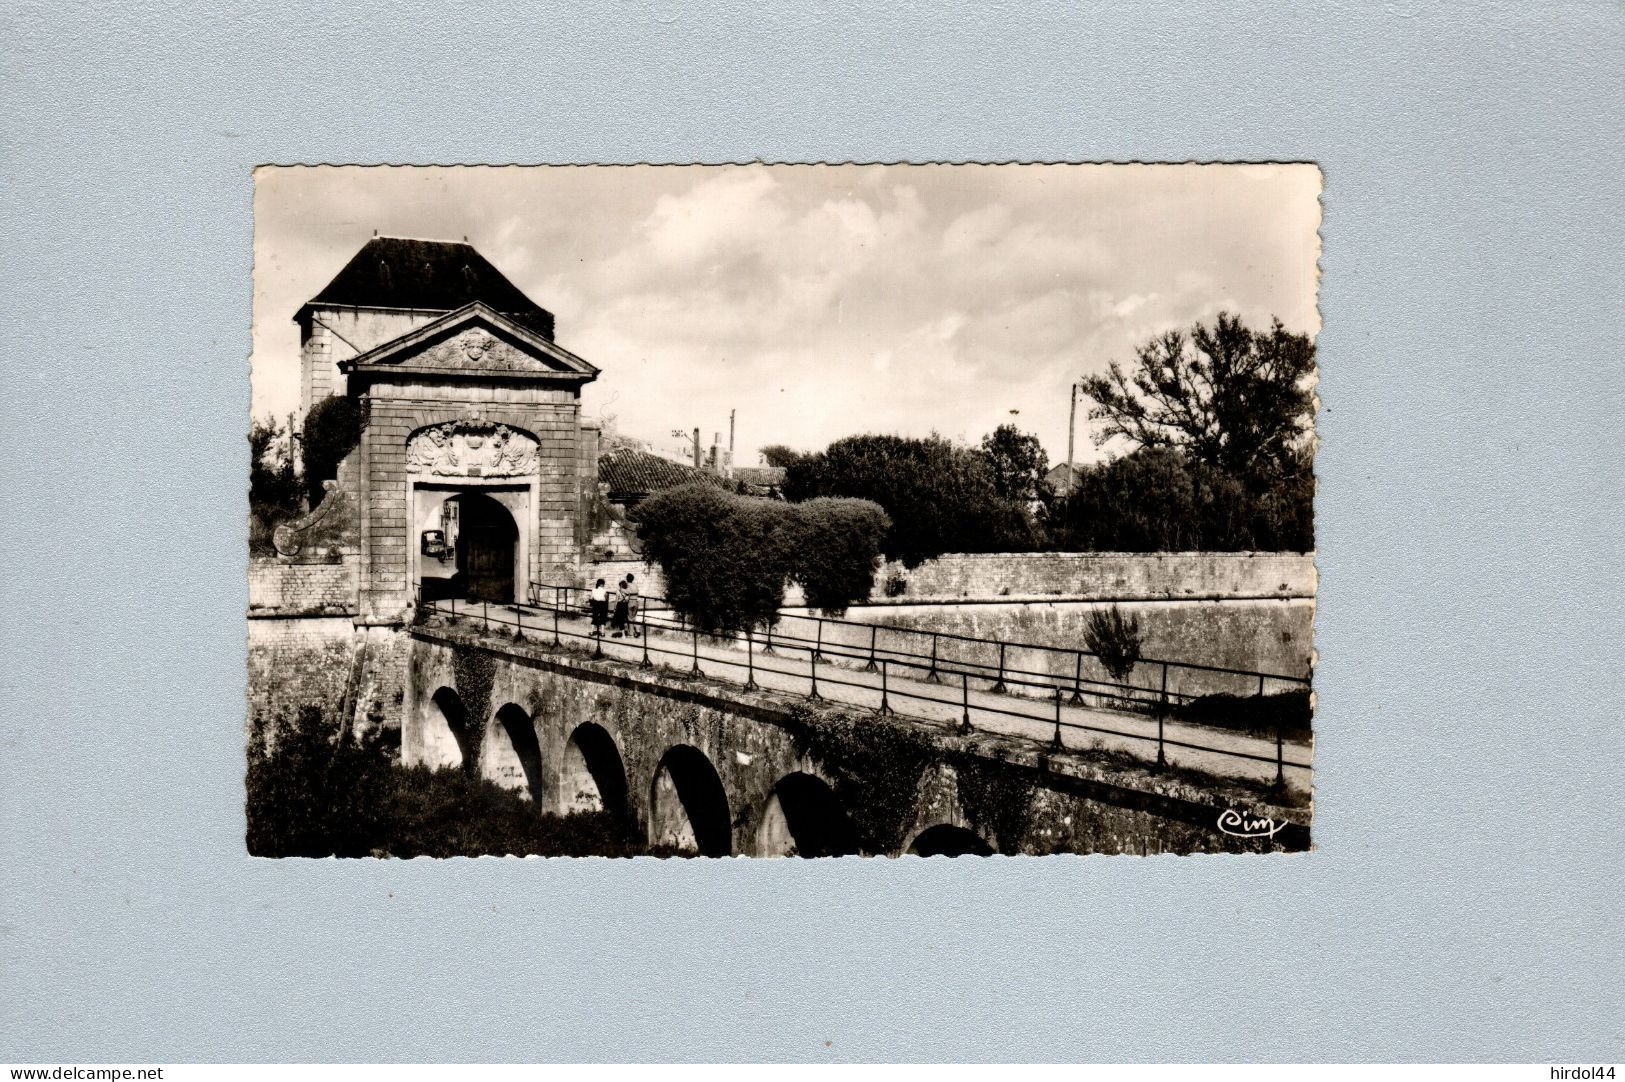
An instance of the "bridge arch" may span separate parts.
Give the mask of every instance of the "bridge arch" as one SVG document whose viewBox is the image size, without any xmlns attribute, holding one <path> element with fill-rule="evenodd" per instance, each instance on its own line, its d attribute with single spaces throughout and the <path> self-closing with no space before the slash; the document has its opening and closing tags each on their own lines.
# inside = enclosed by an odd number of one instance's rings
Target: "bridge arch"
<svg viewBox="0 0 1625 1082">
<path fill-rule="evenodd" d="M 474 767 L 474 748 L 466 711 L 456 691 L 443 685 L 435 691 L 423 709 L 423 723 L 424 763 L 432 767 L 453 767 L 470 770 Z"/>
<path fill-rule="evenodd" d="M 628 783 L 623 760 L 615 740 L 605 728 L 593 722 L 585 722 L 575 728 L 567 739 L 563 757 L 560 794 L 564 812 L 603 810 L 624 821 L 627 814 Z"/>
<path fill-rule="evenodd" d="M 543 796 L 542 758 L 538 738 L 530 715 L 519 706 L 509 703 L 502 706 L 494 715 L 486 733 L 484 752 L 484 775 L 499 784 L 519 790 L 539 805 Z"/>
<path fill-rule="evenodd" d="M 651 784 L 649 806 L 649 839 L 651 845 L 697 851 L 700 855 L 710 857 L 729 856 L 732 851 L 731 815 L 726 791 L 715 768 L 702 751 L 690 745 L 674 745 L 662 756 Z"/>
<path fill-rule="evenodd" d="M 970 829 L 948 823 L 941 823 L 922 830 L 912 841 L 906 850 L 908 854 L 925 857 L 932 856 L 992 855 L 995 851 L 987 841 Z"/>
<path fill-rule="evenodd" d="M 767 800 L 755 834 L 756 855 L 816 857 L 851 855 L 859 852 L 856 828 L 829 784 L 813 774 L 798 771 L 786 775 L 777 782 Z"/>
</svg>

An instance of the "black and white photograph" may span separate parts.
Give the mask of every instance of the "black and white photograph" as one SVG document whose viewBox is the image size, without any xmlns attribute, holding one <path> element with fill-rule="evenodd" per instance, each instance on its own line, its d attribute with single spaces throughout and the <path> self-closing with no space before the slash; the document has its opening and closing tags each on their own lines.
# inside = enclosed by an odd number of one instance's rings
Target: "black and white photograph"
<svg viewBox="0 0 1625 1082">
<path fill-rule="evenodd" d="M 936 4 L 131 3 L 1 5 L 0 508 L 9 545 L 0 586 L 0 1079 L 520 1079 L 766 1071 L 1037 1078 L 1310 1080 L 1616 1082 L 1624 1049 L 1625 864 L 1619 860 L 1625 730 L 1625 316 L 1620 4 Z"/>
<path fill-rule="evenodd" d="M 1315 343 L 1320 171 L 1310 164 L 263 168 L 256 178 L 246 845 L 255 856 L 916 856 L 1274 852 L 1308 849 L 1313 785 Z"/>
</svg>

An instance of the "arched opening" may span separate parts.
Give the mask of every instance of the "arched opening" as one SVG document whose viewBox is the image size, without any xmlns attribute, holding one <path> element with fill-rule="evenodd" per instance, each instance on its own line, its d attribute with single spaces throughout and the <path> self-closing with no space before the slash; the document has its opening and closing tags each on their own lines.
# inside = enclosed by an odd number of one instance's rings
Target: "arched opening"
<svg viewBox="0 0 1625 1082">
<path fill-rule="evenodd" d="M 910 854 L 924 857 L 935 856 L 961 856 L 965 855 L 984 856 L 992 855 L 994 851 L 987 842 L 971 830 L 950 824 L 938 824 L 923 831 L 915 837 L 908 850 Z"/>
<path fill-rule="evenodd" d="M 689 745 L 677 745 L 668 750 L 661 760 L 651 786 L 649 837 L 651 845 L 669 847 L 710 857 L 728 856 L 731 852 L 731 820 L 726 792 L 716 771 L 703 752 Z"/>
<path fill-rule="evenodd" d="M 782 778 L 774 786 L 756 833 L 756 850 L 762 856 L 783 856 L 820 857 L 856 854 L 859 850 L 855 828 L 830 786 L 818 777 L 797 771 Z"/>
<path fill-rule="evenodd" d="M 424 712 L 424 761 L 433 766 L 454 766 L 471 769 L 473 748 L 466 712 L 457 693 L 449 687 L 442 687 L 434 692 Z"/>
<path fill-rule="evenodd" d="M 520 790 L 539 803 L 543 794 L 542 761 L 538 738 L 529 715 L 517 705 L 506 704 L 497 713 L 489 734 L 486 752 L 486 775 L 499 784 Z"/>
<path fill-rule="evenodd" d="M 445 501 L 443 515 L 455 523 L 455 567 L 467 599 L 510 604 L 514 599 L 515 568 L 518 545 L 518 529 L 511 513 L 496 500 L 480 492 L 464 492 Z"/>
<path fill-rule="evenodd" d="M 602 810 L 611 813 L 618 821 L 626 818 L 627 781 L 623 762 L 614 740 L 603 727 L 591 722 L 578 726 L 572 733 L 565 747 L 561 779 L 563 804 L 565 812 Z"/>
</svg>

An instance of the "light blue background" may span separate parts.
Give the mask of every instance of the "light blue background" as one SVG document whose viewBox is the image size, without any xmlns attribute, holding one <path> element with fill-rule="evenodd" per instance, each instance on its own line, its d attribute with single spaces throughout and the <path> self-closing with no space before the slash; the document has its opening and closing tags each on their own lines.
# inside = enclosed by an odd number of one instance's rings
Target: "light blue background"
<svg viewBox="0 0 1625 1082">
<path fill-rule="evenodd" d="M 134 0 L 80 6 L 14 1 L 0 15 L 3 346 L 0 805 L 0 1061 L 673 1058 L 1621 1059 L 1622 485 L 1621 121 L 1623 18 L 1618 4 L 1134 6 L 1131 12 L 988 3 L 940 17 L 912 4 L 841 14 L 829 6 L 732 0 L 703 15 L 631 3 L 482 14 L 466 3 L 186 5 Z M 1325 166 L 1317 853 L 1295 858 L 1100 858 L 834 862 L 254 862 L 243 856 L 241 754 L 251 166 L 259 163 L 751 160 L 1094 160 L 1313 159 Z"/>
</svg>

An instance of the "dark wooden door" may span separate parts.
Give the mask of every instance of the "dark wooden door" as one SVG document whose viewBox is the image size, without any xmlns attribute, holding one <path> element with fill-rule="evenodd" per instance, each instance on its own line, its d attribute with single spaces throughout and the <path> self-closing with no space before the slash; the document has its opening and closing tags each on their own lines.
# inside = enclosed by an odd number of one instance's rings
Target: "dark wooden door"
<svg viewBox="0 0 1625 1082">
<path fill-rule="evenodd" d="M 467 595 L 470 599 L 509 603 L 514 600 L 514 577 L 517 540 L 517 528 L 511 516 L 501 504 L 484 495 L 468 494 L 461 498 L 458 545 L 458 562 L 467 586 Z"/>
</svg>

